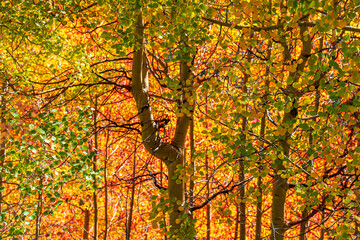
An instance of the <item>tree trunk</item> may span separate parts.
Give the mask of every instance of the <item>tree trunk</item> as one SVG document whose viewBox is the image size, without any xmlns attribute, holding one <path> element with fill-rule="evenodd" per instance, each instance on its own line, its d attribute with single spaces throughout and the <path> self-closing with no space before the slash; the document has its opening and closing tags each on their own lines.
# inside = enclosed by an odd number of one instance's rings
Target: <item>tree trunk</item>
<svg viewBox="0 0 360 240">
<path fill-rule="evenodd" d="M 192 119 L 190 127 L 190 164 L 192 171 L 190 179 L 189 190 L 189 207 L 192 207 L 194 204 L 194 191 L 195 185 L 194 178 L 193 178 L 195 174 L 195 161 L 194 157 L 195 149 L 194 128 L 194 119 Z M 193 212 L 191 212 L 191 218 L 193 218 Z"/>
<path fill-rule="evenodd" d="M 84 213 L 85 213 L 84 219 L 83 234 L 83 240 L 89 240 L 90 223 L 90 211 L 89 209 L 85 209 Z"/>
<path fill-rule="evenodd" d="M 262 188 L 261 187 L 262 183 L 262 179 L 261 175 L 260 175 L 257 182 L 258 190 L 260 194 L 257 200 L 256 213 L 256 223 L 255 236 L 255 240 L 261 240 L 262 218 L 262 214 L 263 214 L 262 210 L 263 192 Z M 260 128 L 260 138 L 262 139 L 266 138 L 265 137 L 266 119 L 267 111 L 264 107 L 263 115 L 261 119 Z M 264 95 L 263 106 L 266 106 L 265 105 L 267 101 L 266 95 L 267 96 L 270 83 L 269 79 L 270 69 L 266 67 L 265 77 L 266 75 L 265 86 L 265 90 Z M 266 57 L 269 61 L 271 57 L 272 41 L 272 40 L 269 40 L 268 45 L 268 52 Z M 260 158 L 259 169 L 260 174 L 263 168 L 262 163 Z M 271 1 L 270 1 L 269 9 L 271 13 L 272 3 Z M 264 147 L 264 143 L 262 141 L 261 147 Z"/>
<path fill-rule="evenodd" d="M 208 204 L 206 206 L 206 240 L 210 240 L 211 238 L 211 206 L 212 205 Z M 206 199 L 209 199 L 210 195 L 210 180 L 209 167 L 208 156 L 207 151 L 205 157 L 206 176 Z"/>
<path fill-rule="evenodd" d="M 0 109 L 1 110 L 0 115 L 0 167 L 1 169 L 4 165 L 5 159 L 6 150 L 5 152 L 6 146 L 6 140 L 5 135 L 2 134 L 5 133 L 6 129 L 2 129 L 5 124 L 4 118 L 3 115 L 3 109 Z M 3 175 L 4 174 L 0 173 L 0 219 L 2 215 L 2 210 L 3 195 L 4 188 L 3 185 Z M 1 101 L 2 104 L 1 105 L 3 106 L 4 101 Z M 1 100 L 3 100 L 2 98 Z"/>
<path fill-rule="evenodd" d="M 104 240 L 107 240 L 108 232 L 108 198 L 107 173 L 107 164 L 109 157 L 109 133 L 110 135 L 109 131 L 106 131 L 106 140 L 105 153 L 104 172 L 104 183 L 105 187 L 104 192 L 105 190 L 105 195 L 104 212 L 105 210 L 104 216 L 105 220 Z"/>
<path fill-rule="evenodd" d="M 98 109 L 97 96 L 95 98 L 95 111 L 93 116 L 94 132 L 94 150 L 96 153 L 94 157 L 93 158 L 93 170 L 96 174 L 97 170 L 97 161 L 98 147 L 98 143 L 97 124 L 97 113 Z M 94 212 L 94 240 L 98 240 L 98 212 L 97 193 L 97 179 L 95 175 L 94 177 L 94 184 L 93 182 L 94 188 L 93 196 Z"/>
<path fill-rule="evenodd" d="M 241 240 L 245 240 L 246 238 L 246 205 L 245 200 L 246 196 L 246 184 L 242 184 L 244 185 L 241 185 L 240 190 L 239 197 L 241 201 L 239 205 L 237 207 L 237 219 L 235 233 L 235 240 L 237 239 L 237 233 L 238 231 L 239 232 L 239 239 Z M 245 179 L 245 174 L 244 157 L 241 156 L 239 162 L 240 169 L 239 170 L 239 182 L 243 182 Z M 246 85 L 248 81 L 250 76 L 245 71 L 243 72 L 244 76 L 244 80 L 242 84 L 242 94 L 246 96 L 248 92 L 247 85 Z M 246 131 L 247 123 L 247 117 L 242 117 L 242 131 L 244 132 Z M 247 51 L 247 52 L 246 60 L 249 64 L 251 60 L 250 47 Z M 246 135 L 243 135 L 242 138 L 243 143 L 247 142 L 246 141 Z M 239 227 L 239 231 L 238 230 L 238 226 Z M 247 105 L 246 108 L 247 110 Z"/>
<path fill-rule="evenodd" d="M 136 166 L 137 147 L 137 137 L 135 140 L 135 146 L 133 162 L 133 171 L 132 178 L 134 179 L 133 182 L 131 190 L 130 208 L 129 212 L 129 216 L 127 225 L 126 230 L 126 240 L 130 240 L 131 230 L 131 225 L 132 221 L 133 211 L 135 192 L 135 186 Z"/>
<path fill-rule="evenodd" d="M 166 218 L 164 213 L 163 211 L 164 216 L 163 214 L 164 230 L 164 240 L 165 240 L 169 239 L 167 237 L 167 223 Z M 163 186 L 163 163 L 164 162 L 160 161 L 160 173 L 161 171 L 160 178 L 160 186 Z"/>
<path fill-rule="evenodd" d="M 177 118 L 175 133 L 173 138 L 171 144 L 163 142 L 158 133 L 159 129 L 153 117 L 148 92 L 149 84 L 147 74 L 147 68 L 145 58 L 144 35 L 144 26 L 141 12 L 140 11 L 135 28 L 136 44 L 135 42 L 132 67 L 132 95 L 135 100 L 138 111 L 138 115 L 141 123 L 141 130 L 143 143 L 147 151 L 164 162 L 168 169 L 168 187 L 169 197 L 172 205 L 170 213 L 170 229 L 174 238 L 180 237 L 184 237 L 184 232 L 180 232 L 182 221 L 181 216 L 185 213 L 179 210 L 179 206 L 183 204 L 185 190 L 183 181 L 178 178 L 177 170 L 179 166 L 183 166 L 184 160 L 184 149 L 187 132 L 191 120 L 191 116 L 187 114 L 183 114 Z M 189 67 L 187 62 L 180 61 L 180 82 L 185 83 L 189 75 Z M 183 100 L 179 104 L 179 108 L 185 108 L 190 106 L 190 101 Z M 187 85 L 181 85 L 185 88 Z M 185 98 L 185 93 L 182 98 Z"/>
<path fill-rule="evenodd" d="M 171 206 L 172 211 L 170 214 L 170 218 L 171 232 L 176 236 L 178 236 L 182 234 L 180 231 L 181 225 L 182 220 L 181 217 L 184 213 L 183 212 L 179 210 L 179 208 L 184 202 L 185 196 L 184 185 L 183 181 L 177 181 L 178 174 L 176 173 L 177 167 L 178 165 L 182 166 L 183 164 L 183 158 L 179 159 L 178 159 L 170 164 L 167 165 L 168 171 L 169 180 L 168 181 L 168 185 L 169 197 L 172 205 Z"/>
<path fill-rule="evenodd" d="M 276 174 L 274 178 L 273 188 L 272 211 L 272 229 L 271 240 L 283 240 L 284 238 L 284 234 L 286 229 L 285 226 L 285 219 L 284 214 L 285 206 L 286 194 L 288 187 L 287 180 L 281 177 L 280 175 Z M 275 171 L 276 173 L 280 171 L 285 170 L 285 168 L 282 164 L 278 164 Z"/>
<path fill-rule="evenodd" d="M 5 140 L 1 138 L 0 139 L 0 167 L 1 169 L 4 165 L 5 157 L 5 145 L 6 147 Z M 2 174 L 0 174 L 0 219 L 2 215 L 2 202 L 4 201 L 3 198 L 3 191 L 4 191 Z M 0 129 L 0 134 L 2 133 L 2 129 Z M 0 124 L 2 123 L 0 120 Z"/>
<path fill-rule="evenodd" d="M 262 178 L 260 175 L 258 178 L 257 187 L 258 185 L 258 190 L 260 194 L 258 197 L 257 201 L 256 212 L 256 223 L 255 236 L 255 240 L 260 240 L 261 238 L 261 234 L 262 224 L 261 219 L 262 221 L 262 213 L 263 215 L 262 208 L 262 202 L 263 192 L 261 187 L 262 183 Z"/>
<path fill-rule="evenodd" d="M 7 134 L 6 133 L 7 129 L 5 127 L 5 109 L 6 103 L 5 99 L 7 87 L 7 82 L 8 81 L 4 80 L 3 85 L 1 89 L 2 93 L 0 95 L 0 167 L 1 169 L 4 165 L 5 161 L 6 149 Z M 3 208 L 2 210 L 3 197 L 3 193 L 4 189 L 3 184 L 3 175 L 0 171 L 0 217 L 1 219 Z"/>
<path fill-rule="evenodd" d="M 287 179 L 280 176 L 278 173 L 282 171 L 286 170 L 282 162 L 282 159 L 277 159 L 278 163 L 276 164 L 275 173 L 273 184 L 272 214 L 271 225 L 272 231 L 271 236 L 271 240 L 283 240 L 286 229 L 285 212 L 286 194 L 288 187 Z M 286 129 L 285 134 L 279 139 L 281 147 L 283 148 L 283 157 L 288 158 L 290 155 L 290 146 L 287 140 L 290 140 L 293 126 L 293 121 L 297 116 L 298 112 L 296 108 L 297 101 L 302 95 L 292 84 L 288 84 L 284 90 L 289 100 L 292 100 L 292 106 L 290 110 L 284 114 L 281 126 Z M 302 44 L 302 50 L 299 56 L 302 58 L 302 62 L 297 65 L 296 71 L 289 73 L 289 79 L 293 80 L 294 83 L 299 81 L 300 77 L 303 72 L 308 59 L 311 53 L 312 45 L 311 38 L 305 37 L 304 34 L 308 29 L 305 25 L 300 28 L 300 33 Z M 284 49 L 283 51 L 284 61 L 291 62 L 292 58 L 290 50 L 287 41 L 281 41 L 280 43 Z M 304 21 L 307 21 L 308 17 L 304 17 Z"/>
<path fill-rule="evenodd" d="M 210 195 L 210 183 L 209 164 L 208 160 L 209 160 L 207 151 L 205 151 L 205 166 L 206 176 L 205 174 L 206 180 L 206 199 L 209 199 Z M 211 206 L 212 205 L 208 204 L 206 206 L 206 240 L 210 240 L 211 238 Z M 205 102 L 206 100 L 205 109 L 205 113 L 208 114 L 208 96 L 206 93 L 206 97 Z M 206 129 L 209 129 L 209 125 L 207 121 L 206 124 Z"/>
<path fill-rule="evenodd" d="M 40 176 L 39 186 L 38 193 L 37 205 L 36 214 L 36 223 L 35 236 L 35 240 L 39 240 L 41 237 L 41 228 L 40 230 L 41 225 L 42 207 L 43 201 L 42 203 L 43 193 L 43 189 L 42 191 L 43 185 L 43 178 L 44 177 Z"/>
<path fill-rule="evenodd" d="M 241 201 L 237 207 L 237 218 L 236 227 L 235 240 L 237 240 L 237 231 L 239 234 L 239 239 L 241 240 L 245 240 L 246 236 L 246 216 L 245 189 L 246 184 L 242 184 L 244 185 L 241 185 L 240 190 L 239 197 Z M 245 180 L 245 176 L 244 172 L 245 170 L 244 165 L 244 161 L 242 158 L 239 162 L 240 167 L 239 174 L 239 182 L 243 182 Z"/>
<path fill-rule="evenodd" d="M 307 239 L 307 235 L 306 232 L 308 228 L 308 219 L 302 222 L 300 228 L 300 235 L 299 240 L 303 240 Z M 315 96 L 315 115 L 317 115 L 319 109 L 320 99 L 320 93 L 319 89 L 316 89 Z M 309 144 L 309 149 L 311 149 L 313 145 L 313 142 L 312 131 L 311 129 L 308 140 Z M 310 169 L 310 173 L 312 172 L 313 164 L 313 160 L 310 160 L 309 158 L 308 162 Z M 308 213 L 308 212 L 306 208 L 306 206 L 302 213 L 302 217 L 305 219 Z M 320 44 L 319 49 L 323 49 L 323 38 L 320 39 Z M 322 55 L 319 56 L 319 61 L 322 61 Z M 310 179 L 309 178 L 308 174 L 306 180 Z"/>
</svg>

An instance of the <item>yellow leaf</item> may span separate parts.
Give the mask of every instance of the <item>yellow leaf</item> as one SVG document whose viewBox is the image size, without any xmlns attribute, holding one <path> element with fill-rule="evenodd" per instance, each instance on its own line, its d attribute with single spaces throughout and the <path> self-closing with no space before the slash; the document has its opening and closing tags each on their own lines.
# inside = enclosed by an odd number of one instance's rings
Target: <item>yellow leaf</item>
<svg viewBox="0 0 360 240">
<path fill-rule="evenodd" d="M 339 165 L 343 163 L 344 161 L 344 159 L 342 158 L 337 158 L 335 161 L 336 164 Z"/>
<path fill-rule="evenodd" d="M 158 227 L 157 222 L 155 219 L 153 222 L 152 220 L 152 228 L 156 229 Z"/>
<path fill-rule="evenodd" d="M 338 26 L 341 28 L 344 28 L 346 25 L 346 21 L 344 20 L 342 20 L 338 22 Z"/>
</svg>

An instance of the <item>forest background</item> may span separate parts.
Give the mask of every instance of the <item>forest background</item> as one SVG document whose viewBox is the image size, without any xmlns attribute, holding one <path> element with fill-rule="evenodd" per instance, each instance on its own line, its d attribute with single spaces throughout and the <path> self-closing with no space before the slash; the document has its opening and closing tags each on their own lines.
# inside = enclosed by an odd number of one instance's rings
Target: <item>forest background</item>
<svg viewBox="0 0 360 240">
<path fill-rule="evenodd" d="M 332 0 L 248 0 L 221 1 L 209 0 L 159 1 L 141 0 L 2 0 L 0 6 L 0 239 L 269 239 L 356 239 L 360 237 L 360 183 L 359 179 L 360 127 L 360 29 L 359 24 L 360 0 Z"/>
</svg>

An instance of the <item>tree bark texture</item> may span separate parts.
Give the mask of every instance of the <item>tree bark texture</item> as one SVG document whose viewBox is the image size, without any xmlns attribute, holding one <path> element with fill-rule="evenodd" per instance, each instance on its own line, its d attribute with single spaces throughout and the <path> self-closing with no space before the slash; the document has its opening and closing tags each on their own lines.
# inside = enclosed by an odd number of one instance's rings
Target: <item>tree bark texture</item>
<svg viewBox="0 0 360 240">
<path fill-rule="evenodd" d="M 153 117 L 148 91 L 149 84 L 148 79 L 147 68 L 145 58 L 144 33 L 144 26 L 141 12 L 135 26 L 135 31 L 136 43 L 134 47 L 133 63 L 132 68 L 132 95 L 135 100 L 141 124 L 142 140 L 145 147 L 149 153 L 163 161 L 167 167 L 168 171 L 168 188 L 169 196 L 172 206 L 170 216 L 171 232 L 177 236 L 185 234 L 180 232 L 181 224 L 181 216 L 185 213 L 179 210 L 179 206 L 184 204 L 185 190 L 183 181 L 178 179 L 178 167 L 184 165 L 184 149 L 187 131 L 191 121 L 191 117 L 185 114 L 177 118 L 175 133 L 171 143 L 164 143 L 157 133 L 158 129 Z M 180 81 L 185 82 L 189 75 L 189 68 L 186 62 L 180 62 Z M 183 105 L 177 107 L 186 107 L 187 101 L 183 101 Z"/>
</svg>

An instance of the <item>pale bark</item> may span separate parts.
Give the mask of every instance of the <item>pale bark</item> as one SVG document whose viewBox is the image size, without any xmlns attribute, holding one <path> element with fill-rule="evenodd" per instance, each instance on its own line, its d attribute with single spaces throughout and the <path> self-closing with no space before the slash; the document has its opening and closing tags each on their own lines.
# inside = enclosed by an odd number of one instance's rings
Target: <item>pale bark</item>
<svg viewBox="0 0 360 240">
<path fill-rule="evenodd" d="M 106 134 L 106 140 L 105 153 L 104 172 L 104 183 L 105 187 L 104 192 L 105 190 L 105 195 L 104 212 L 105 210 L 104 216 L 105 220 L 104 240 L 107 240 L 108 232 L 108 195 L 107 176 L 107 163 L 109 159 L 109 131 L 107 131 Z"/>
<path fill-rule="evenodd" d="M 210 240 L 211 238 L 211 205 L 209 204 L 207 204 L 206 209 L 206 217 L 207 221 L 206 224 L 207 228 L 205 229 L 207 229 L 206 234 L 206 240 Z M 210 191 L 210 184 L 208 180 L 207 182 L 207 193 L 211 192 Z M 211 197 L 209 196 L 211 195 L 207 194 L 207 198 Z"/>
<path fill-rule="evenodd" d="M 181 223 L 180 216 L 185 213 L 179 210 L 179 206 L 184 203 L 184 195 L 185 191 L 183 181 L 178 179 L 176 174 L 177 166 L 182 166 L 184 162 L 184 149 L 187 131 L 192 117 L 185 114 L 177 118 L 175 133 L 173 138 L 171 144 L 163 142 L 157 133 L 159 130 L 154 120 L 150 104 L 148 89 L 149 84 L 147 74 L 147 68 L 145 59 L 144 32 L 144 26 L 141 12 L 135 26 L 135 31 L 136 43 L 134 49 L 132 71 L 132 94 L 135 100 L 141 125 L 142 138 L 144 146 L 149 153 L 163 161 L 166 165 L 168 169 L 168 190 L 170 199 L 172 206 L 170 216 L 171 232 L 177 236 L 185 234 L 180 232 Z M 180 82 L 184 84 L 189 75 L 189 68 L 186 62 L 180 62 Z M 189 106 L 189 101 L 184 101 L 180 103 L 179 107 L 185 107 Z"/>
<path fill-rule="evenodd" d="M 193 172 L 192 173 L 190 178 L 189 191 L 189 205 L 191 208 L 194 204 L 194 193 L 195 185 L 194 178 L 193 178 L 195 174 L 195 161 L 194 157 L 195 149 L 194 128 L 194 119 L 192 119 L 190 127 L 190 165 Z M 193 212 L 191 212 L 191 218 L 193 218 Z"/>
<path fill-rule="evenodd" d="M 41 189 L 38 189 L 37 207 L 36 212 L 36 219 L 35 234 L 35 238 L 33 239 L 37 240 L 41 238 L 41 221 L 42 211 L 43 201 L 42 203 L 43 193 L 42 187 L 43 183 L 43 178 L 44 177 L 40 176 L 39 185 Z"/>
<path fill-rule="evenodd" d="M 129 214 L 126 230 L 126 240 L 130 240 L 131 233 L 131 229 L 133 212 L 134 205 L 135 199 L 135 180 L 133 181 L 131 191 L 130 205 Z M 137 148 L 137 138 L 135 141 L 135 146 L 133 162 L 133 171 L 132 178 L 135 179 L 136 176 L 136 166 Z"/>
<path fill-rule="evenodd" d="M 164 162 L 160 161 L 160 173 L 161 171 L 160 178 L 160 186 L 163 186 L 163 163 Z M 163 221 L 165 226 L 164 229 L 164 239 L 167 240 L 167 227 L 166 229 L 167 223 L 165 215 L 163 215 Z"/>
<path fill-rule="evenodd" d="M 206 240 L 210 240 L 211 236 L 211 206 L 212 205 L 208 204 L 206 206 Z M 205 156 L 206 180 L 206 199 L 209 199 L 210 197 L 210 187 L 209 168 L 209 158 L 207 154 Z"/>
<path fill-rule="evenodd" d="M 96 174 L 97 170 L 97 160 L 98 146 L 98 142 L 97 123 L 97 112 L 98 110 L 97 97 L 95 97 L 95 111 L 93 116 L 94 132 L 94 149 L 96 153 L 93 158 L 93 170 Z M 94 214 L 94 221 L 93 225 L 94 229 L 94 240 L 97 240 L 98 238 L 98 211 L 97 192 L 97 188 L 95 187 L 93 194 Z M 96 182 L 97 180 L 96 176 L 94 176 L 94 186 L 98 185 L 97 184 Z"/>
<path fill-rule="evenodd" d="M 6 143 L 5 145 L 5 140 L 1 139 L 0 139 L 0 167 L 2 168 L 4 166 L 5 156 L 5 149 Z M 3 190 L 0 190 L 0 215 L 2 211 L 2 202 L 4 201 L 3 198 Z M 3 179 L 1 173 L 0 175 L 0 189 L 4 188 L 3 187 Z M 0 135 L 2 130 L 3 129 L 0 129 Z M 0 121 L 0 125 L 2 122 L 3 121 Z"/>
<path fill-rule="evenodd" d="M 206 199 L 209 199 L 210 197 L 210 184 L 209 163 L 208 159 L 209 160 L 207 151 L 205 151 L 205 159 L 206 181 Z M 206 231 L 206 240 L 210 240 L 211 238 L 211 206 L 212 205 L 208 204 L 206 206 Z M 208 97 L 206 94 L 206 100 L 205 111 L 207 115 L 208 113 Z M 206 126 L 206 128 L 209 129 L 209 125 L 207 121 Z"/>
<path fill-rule="evenodd" d="M 206 206 L 206 240 L 210 240 L 211 236 L 211 206 L 212 205 L 208 204 Z M 209 163 L 208 159 L 209 159 L 207 152 L 205 158 L 206 176 L 206 199 L 209 199 L 210 197 L 210 186 L 209 167 Z"/>
<path fill-rule="evenodd" d="M 262 187 L 261 189 L 262 182 L 262 178 L 260 175 L 257 182 L 258 190 L 260 194 L 257 199 L 256 212 L 256 223 L 255 236 L 255 240 L 260 240 L 262 235 L 261 236 L 262 222 L 262 214 L 263 214 L 262 210 L 263 192 Z"/>
<path fill-rule="evenodd" d="M 2 168 L 4 166 L 5 154 L 5 140 L 0 139 L 0 167 Z M 3 190 L 0 190 L 0 215 L 2 211 L 3 194 Z M 1 173 L 0 175 L 0 189 L 4 188 L 3 187 L 3 179 Z M 0 135 L 1 133 L 1 128 L 0 130 Z M 1 125 L 1 120 L 0 123 Z"/>
<path fill-rule="evenodd" d="M 239 197 L 241 201 L 237 206 L 236 224 L 235 227 L 235 235 L 234 240 L 240 239 L 241 240 L 245 240 L 246 236 L 246 203 L 244 202 L 245 198 L 245 185 L 247 184 L 243 184 L 240 188 L 239 193 Z M 238 161 L 240 166 L 239 173 L 239 182 L 243 182 L 245 180 L 244 169 L 245 171 L 243 159 L 242 159 Z"/>
<path fill-rule="evenodd" d="M 0 165 L 1 169 L 4 166 L 6 153 L 6 144 L 7 140 L 6 138 L 6 134 L 5 134 L 7 130 L 5 127 L 6 123 L 5 118 L 5 108 L 6 104 L 5 95 L 8 87 L 7 80 L 4 80 L 3 85 L 1 89 L 0 102 Z M 0 190 L 0 215 L 2 211 L 3 196 L 3 192 L 4 191 Z M 1 173 L 0 174 L 0 189 L 4 188 L 3 187 L 3 177 Z"/>
<path fill-rule="evenodd" d="M 160 139 L 156 133 L 159 130 L 154 120 L 150 104 L 148 89 L 148 72 L 145 59 L 144 34 L 144 27 L 142 17 L 140 13 L 135 28 L 135 35 L 137 39 L 137 43 L 134 50 L 132 69 L 132 94 L 136 102 L 138 113 L 141 123 L 142 140 L 146 150 L 154 156 L 160 159 L 168 166 L 173 165 L 175 161 L 182 161 L 183 157 L 182 148 L 183 150 L 186 134 L 186 132 L 190 122 L 190 118 L 184 115 L 178 119 L 174 138 L 172 144 L 165 143 Z"/>
</svg>

